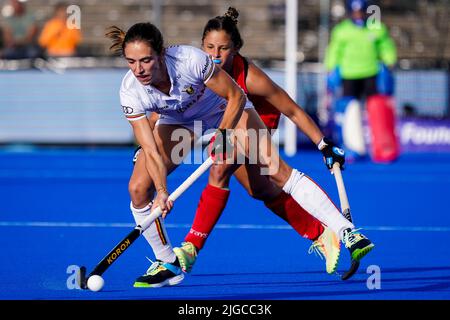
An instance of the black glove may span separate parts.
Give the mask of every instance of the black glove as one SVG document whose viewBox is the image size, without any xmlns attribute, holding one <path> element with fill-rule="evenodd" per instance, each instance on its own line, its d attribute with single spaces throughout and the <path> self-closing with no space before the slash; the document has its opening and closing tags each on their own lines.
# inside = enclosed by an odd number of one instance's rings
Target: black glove
<svg viewBox="0 0 450 320">
<path fill-rule="evenodd" d="M 215 161 L 219 161 L 223 162 L 229 157 L 233 154 L 233 145 L 231 141 L 231 130 L 223 129 L 217 129 L 216 133 L 211 139 L 209 145 L 209 149 L 211 157 Z"/>
<path fill-rule="evenodd" d="M 332 140 L 325 138 L 323 138 L 318 145 L 319 150 L 322 152 L 324 159 L 325 164 L 329 170 L 333 168 L 333 164 L 337 162 L 338 163 L 340 164 L 341 170 L 344 170 L 345 157 L 345 153 L 344 150 L 336 146 Z"/>
</svg>

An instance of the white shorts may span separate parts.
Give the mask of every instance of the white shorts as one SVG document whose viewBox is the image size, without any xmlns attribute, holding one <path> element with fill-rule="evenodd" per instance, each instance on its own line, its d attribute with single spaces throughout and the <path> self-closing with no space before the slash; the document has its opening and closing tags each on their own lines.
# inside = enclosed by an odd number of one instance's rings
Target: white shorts
<svg viewBox="0 0 450 320">
<path fill-rule="evenodd" d="M 203 135 L 207 130 L 212 129 L 218 128 L 219 125 L 223 117 L 223 112 L 222 112 L 207 116 L 200 118 L 193 121 L 185 121 L 166 115 L 160 115 L 160 116 L 155 125 L 174 125 L 181 126 L 189 130 L 194 133 L 194 135 L 198 137 Z"/>
<path fill-rule="evenodd" d="M 160 115 L 160 116 L 155 125 L 160 125 L 164 124 L 169 125 L 176 125 L 184 127 L 190 130 L 198 138 L 203 135 L 209 130 L 214 130 L 218 128 L 223 118 L 224 110 L 214 114 L 209 114 L 199 117 L 194 120 L 185 121 L 181 119 L 172 117 L 167 115 Z M 243 110 L 245 110 L 254 108 L 252 104 L 247 103 Z"/>
</svg>

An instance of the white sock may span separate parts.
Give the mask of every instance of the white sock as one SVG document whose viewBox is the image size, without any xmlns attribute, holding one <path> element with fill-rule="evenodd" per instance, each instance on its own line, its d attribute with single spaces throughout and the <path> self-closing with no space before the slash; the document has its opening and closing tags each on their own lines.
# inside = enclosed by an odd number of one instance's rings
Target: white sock
<svg viewBox="0 0 450 320">
<path fill-rule="evenodd" d="M 306 211 L 333 230 L 339 236 L 342 241 L 343 238 L 342 231 L 348 228 L 354 229 L 354 225 L 343 216 L 326 194 L 318 185 L 309 178 L 295 169 L 293 169 L 289 179 L 283 187 L 284 191 L 292 196 L 297 203 L 303 207 Z"/>
<path fill-rule="evenodd" d="M 152 248 L 155 255 L 156 259 L 166 262 L 172 263 L 176 261 L 176 256 L 174 252 L 169 239 L 166 232 L 164 224 L 164 220 L 160 217 L 152 223 L 148 229 L 143 232 L 143 235 Z M 150 213 L 152 203 L 140 209 L 135 209 L 131 201 L 130 208 L 137 225 L 139 225 Z"/>
</svg>

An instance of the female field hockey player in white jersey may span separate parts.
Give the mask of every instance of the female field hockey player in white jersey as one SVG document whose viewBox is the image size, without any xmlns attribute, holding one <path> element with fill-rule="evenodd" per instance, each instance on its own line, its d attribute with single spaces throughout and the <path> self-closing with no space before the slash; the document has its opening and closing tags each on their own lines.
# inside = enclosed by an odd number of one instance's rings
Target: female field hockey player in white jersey
<svg viewBox="0 0 450 320">
<path fill-rule="evenodd" d="M 137 160 L 129 184 L 132 214 L 138 224 L 158 205 L 163 211 L 163 216 L 171 210 L 174 205 L 168 200 L 167 175 L 177 167 L 171 157 L 172 149 L 180 144 L 171 140 L 173 131 L 183 128 L 189 130 L 191 139 L 185 143 L 191 145 L 194 138 L 194 121 L 202 121 L 203 131 L 213 128 L 218 128 L 210 144 L 210 150 L 216 162 L 210 169 L 209 184 L 219 188 L 226 188 L 233 173 L 241 165 L 229 160 L 229 154 L 236 156 L 237 150 L 248 155 L 251 147 L 245 140 L 248 136 L 233 133 L 257 132 L 256 140 L 258 155 L 254 160 L 270 177 L 271 181 L 281 188 L 310 213 L 329 227 L 345 242 L 350 242 L 359 249 L 357 259 L 361 258 L 374 246 L 367 238 L 355 230 L 354 225 L 345 219 L 323 191 L 304 174 L 288 166 L 278 155 L 272 143 L 270 134 L 259 116 L 240 88 L 225 71 L 215 65 L 210 57 L 199 49 L 188 46 L 175 46 L 164 49 L 162 33 L 151 23 L 139 23 L 132 26 L 126 33 L 116 27 L 112 27 L 107 35 L 113 42 L 112 49 L 122 54 L 127 61 L 130 69 L 123 79 L 120 91 L 120 98 L 124 114 L 130 122 L 137 141 L 143 149 Z M 156 287 L 179 284 L 184 277 L 177 258 L 168 239 L 162 219 L 157 219 L 143 235 L 151 245 L 157 259 L 144 274 L 136 280 L 135 287 Z M 146 116 L 147 112 L 157 112 L 160 116 L 153 131 Z M 331 153 L 339 151 L 335 148 L 329 148 L 330 160 L 335 161 Z M 156 195 L 151 203 L 155 191 Z"/>
</svg>

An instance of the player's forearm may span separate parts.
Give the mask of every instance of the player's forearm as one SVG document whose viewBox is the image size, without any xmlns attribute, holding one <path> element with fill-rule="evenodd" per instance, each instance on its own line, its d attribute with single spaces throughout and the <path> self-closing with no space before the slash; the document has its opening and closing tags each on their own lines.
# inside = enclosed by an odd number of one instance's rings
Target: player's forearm
<svg viewBox="0 0 450 320">
<path fill-rule="evenodd" d="M 153 111 L 149 117 L 147 117 L 151 130 L 154 130 L 156 123 L 157 122 L 159 118 L 159 114 L 158 114 L 154 112 Z"/>
<path fill-rule="evenodd" d="M 167 172 L 163 161 L 154 138 L 152 130 L 146 117 L 134 121 L 130 121 L 131 126 L 132 124 L 134 134 L 145 155 L 145 165 L 149 175 L 153 181 L 155 187 L 157 191 L 162 188 L 166 189 Z"/>
<path fill-rule="evenodd" d="M 323 134 L 317 125 L 301 107 L 295 103 L 283 89 L 277 89 L 268 97 L 268 101 L 275 106 L 297 126 L 311 141 L 317 145 L 323 137 Z"/>
<path fill-rule="evenodd" d="M 149 150 L 144 149 L 145 158 L 146 162 L 146 168 L 149 174 L 153 181 L 156 191 L 164 190 L 165 192 L 167 189 L 167 171 L 164 165 L 162 158 L 158 152 L 154 150 Z"/>
<path fill-rule="evenodd" d="M 219 128 L 226 129 L 233 129 L 237 124 L 241 116 L 245 106 L 246 102 L 246 98 L 245 94 L 241 91 L 235 94 L 235 95 L 228 99 L 228 103 L 226 108 L 224 114 L 222 121 L 219 126 Z"/>
<path fill-rule="evenodd" d="M 290 118 L 305 135 L 316 145 L 317 145 L 324 136 L 319 128 L 314 121 L 310 118 L 308 114 L 300 108 L 290 117 Z"/>
</svg>

